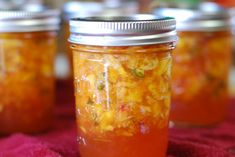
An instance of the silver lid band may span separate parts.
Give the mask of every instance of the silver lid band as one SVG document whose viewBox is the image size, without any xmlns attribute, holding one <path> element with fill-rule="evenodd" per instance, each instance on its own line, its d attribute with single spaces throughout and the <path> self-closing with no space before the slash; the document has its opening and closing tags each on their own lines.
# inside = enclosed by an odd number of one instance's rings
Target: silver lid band
<svg viewBox="0 0 235 157">
<path fill-rule="evenodd" d="M 98 16 L 100 17 L 89 17 L 85 18 L 73 19 L 70 22 L 70 29 L 71 33 L 69 41 L 72 43 L 83 44 L 87 45 L 108 46 L 123 46 L 140 45 L 157 44 L 162 43 L 173 42 L 177 40 L 176 30 L 176 23 L 175 19 L 171 18 L 160 18 L 153 15 L 146 15 L 142 15 L 126 16 L 121 16 L 123 17 L 118 16 L 106 17 Z"/>
<path fill-rule="evenodd" d="M 186 23 L 182 23 L 178 22 L 176 27 L 178 31 L 199 31 L 204 32 L 202 31 L 208 32 L 223 31 L 230 30 L 231 28 L 231 22 L 229 21 L 213 20 L 209 20 L 211 21 L 194 21 Z"/>
<path fill-rule="evenodd" d="M 70 37 L 69 41 L 72 43 L 77 43 L 85 45 L 102 46 L 124 46 L 143 45 L 160 44 L 172 42 L 176 42 L 178 38 L 177 39 L 176 31 L 171 31 L 173 32 L 166 32 L 168 33 L 150 35 L 134 36 L 86 36 L 85 34 L 85 36 L 77 34 L 72 34 Z"/>
<path fill-rule="evenodd" d="M 198 8 L 194 9 L 189 9 L 169 8 L 157 8 L 154 10 L 154 14 L 160 16 L 167 16 L 174 17 L 177 21 L 177 30 L 182 31 L 199 31 L 204 32 L 202 31 L 209 32 L 218 31 L 231 30 L 231 22 L 229 13 L 226 9 L 222 8 L 216 4 L 211 2 L 205 2 L 198 6 Z"/>
<path fill-rule="evenodd" d="M 43 31 L 58 30 L 59 28 L 60 19 L 59 18 L 59 12 L 55 10 L 48 10 L 50 11 L 44 10 L 46 11 L 38 12 L 16 11 L 0 11 L 0 32 L 26 32 Z"/>
</svg>

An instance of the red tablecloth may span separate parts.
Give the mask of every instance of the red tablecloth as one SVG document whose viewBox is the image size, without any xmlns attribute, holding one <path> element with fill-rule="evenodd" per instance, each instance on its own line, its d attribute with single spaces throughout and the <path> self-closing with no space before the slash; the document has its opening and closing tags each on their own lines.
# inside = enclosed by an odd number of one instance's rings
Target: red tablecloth
<svg viewBox="0 0 235 157">
<path fill-rule="evenodd" d="M 69 97 L 64 96 L 72 93 L 65 89 L 63 84 L 59 83 L 57 105 L 56 115 L 56 119 L 55 123 L 53 127 L 49 132 L 39 135 L 25 135 L 20 133 L 12 135 L 8 137 L 4 137 L 0 138 L 0 157 L 78 157 L 78 151 L 76 145 L 76 129 L 74 119 L 73 102 L 69 101 Z M 168 157 L 235 157 L 235 98 L 231 102 L 231 107 L 229 116 L 227 120 L 222 124 L 214 128 L 194 129 L 170 129 L 170 136 L 168 152 Z"/>
</svg>

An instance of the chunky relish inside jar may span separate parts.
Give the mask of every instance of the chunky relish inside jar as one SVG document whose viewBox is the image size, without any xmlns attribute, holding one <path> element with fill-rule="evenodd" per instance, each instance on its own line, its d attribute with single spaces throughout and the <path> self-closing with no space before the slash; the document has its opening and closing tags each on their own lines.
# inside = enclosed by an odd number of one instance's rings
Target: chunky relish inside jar
<svg viewBox="0 0 235 157">
<path fill-rule="evenodd" d="M 228 78 L 231 61 L 231 37 L 230 32 L 225 31 L 223 32 L 179 32 L 180 39 L 174 54 L 173 56 L 174 60 L 173 75 L 173 93 L 172 98 L 173 98 L 171 119 L 179 125 L 199 126 L 212 125 L 222 121 L 225 117 L 228 101 Z"/>
<path fill-rule="evenodd" d="M 127 46 L 115 47 L 91 46 L 72 44 L 74 65 L 74 77 L 78 131 L 79 150 L 82 157 L 118 157 L 122 156 L 135 157 L 164 157 L 166 152 L 167 142 L 168 123 L 171 89 L 171 70 L 172 62 L 171 51 L 173 48 L 173 44 L 163 44 L 144 46 Z"/>
<path fill-rule="evenodd" d="M 52 32 L 36 32 L 32 33 L 0 33 L 0 134 L 6 134 L 14 132 L 36 133 L 42 131 L 43 131 L 49 127 L 52 119 L 52 114 L 54 95 L 54 76 L 53 74 L 54 54 L 56 46 L 56 41 L 55 39 L 56 33 Z"/>
</svg>

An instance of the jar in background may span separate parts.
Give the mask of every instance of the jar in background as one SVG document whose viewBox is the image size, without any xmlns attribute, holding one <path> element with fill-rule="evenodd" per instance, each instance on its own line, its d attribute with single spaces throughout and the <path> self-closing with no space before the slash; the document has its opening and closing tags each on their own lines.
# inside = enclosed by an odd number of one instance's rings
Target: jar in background
<svg viewBox="0 0 235 157">
<path fill-rule="evenodd" d="M 233 8 L 229 10 L 231 18 L 232 27 L 233 41 L 233 52 L 235 49 L 235 8 Z"/>
<path fill-rule="evenodd" d="M 63 34 L 61 40 L 60 39 L 61 46 L 63 45 L 63 48 L 62 48 L 65 52 L 66 56 L 68 57 L 68 61 L 70 69 L 68 79 L 73 79 L 72 72 L 73 72 L 72 59 L 72 51 L 71 51 L 69 42 L 67 42 L 70 34 L 69 27 L 69 21 L 71 18 L 78 17 L 91 16 L 99 14 L 102 12 L 104 7 L 103 6 L 101 2 L 83 2 L 71 1 L 65 3 L 62 9 L 63 14 L 62 17 L 63 17 L 62 24 L 62 28 Z M 65 40 L 66 42 L 64 42 Z M 63 42 L 64 44 L 62 44 Z"/>
<path fill-rule="evenodd" d="M 178 8 L 194 8 L 199 5 L 202 1 L 205 1 L 203 0 L 152 0 L 152 7 L 164 7 L 169 8 L 173 7 Z M 143 1 L 145 0 L 141 0 Z"/>
<path fill-rule="evenodd" d="M 224 7 L 230 8 L 235 7 L 235 1 L 233 0 L 210 0 L 213 2 L 218 3 L 218 4 L 223 6 Z"/>
<path fill-rule="evenodd" d="M 183 126 L 208 126 L 216 124 L 224 120 L 227 112 L 229 94 L 228 93 L 228 80 L 231 63 L 232 38 L 228 12 L 211 3 L 206 3 L 197 10 L 167 9 L 156 9 L 155 15 L 167 16 L 165 15 L 174 17 L 178 20 L 177 27 L 180 39 L 175 52 L 173 55 L 173 86 L 172 104 L 171 119 L 176 125 Z"/>
<path fill-rule="evenodd" d="M 59 21 L 58 12 L 53 10 L 49 11 L 37 12 L 13 11 L 1 11 L 0 14 L 0 134 L 7 134 L 15 132 L 32 133 L 36 133 L 44 131 L 50 127 L 53 118 L 54 96 L 54 56 L 56 49 L 56 31 L 58 28 Z"/>
<path fill-rule="evenodd" d="M 165 157 L 168 139 L 168 118 L 170 109 L 170 88 L 172 59 L 171 53 L 175 46 L 175 42 L 177 39 L 175 29 L 175 20 L 172 18 L 158 18 L 153 15 L 136 15 L 132 16 L 91 17 L 79 19 L 72 19 L 70 23 L 71 34 L 70 39 L 73 55 L 75 93 L 79 148 L 81 157 L 118 157 L 122 156 L 135 157 Z"/>
<path fill-rule="evenodd" d="M 231 8 L 233 9 L 229 9 L 230 14 L 231 18 L 232 30 L 233 37 L 232 44 L 232 69 L 230 73 L 230 78 L 229 89 L 229 93 L 231 97 L 235 96 L 235 71 L 234 67 L 235 63 L 235 52 L 234 54 L 235 50 L 235 8 Z"/>
</svg>

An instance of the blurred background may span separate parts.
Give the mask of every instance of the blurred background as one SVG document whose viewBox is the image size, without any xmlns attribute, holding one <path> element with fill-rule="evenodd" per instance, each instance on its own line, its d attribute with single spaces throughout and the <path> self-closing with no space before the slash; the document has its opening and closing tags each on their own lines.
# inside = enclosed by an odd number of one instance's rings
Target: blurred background
<svg viewBox="0 0 235 157">
<path fill-rule="evenodd" d="M 138 7 L 138 10 L 142 12 L 149 12 L 154 7 L 170 7 L 189 8 L 193 8 L 202 2 L 208 1 L 217 3 L 225 7 L 230 8 L 235 7 L 235 1 L 233 0 L 77 0 L 77 2 L 97 2 L 101 3 L 104 7 L 104 9 L 110 9 L 110 8 L 118 10 L 119 9 L 123 9 L 123 7 L 134 7 Z M 0 9 L 10 9 L 18 7 L 22 7 L 31 5 L 43 5 L 52 8 L 62 8 L 65 3 L 70 2 L 70 0 L 0 0 Z M 128 4 L 132 3 L 132 6 L 124 5 Z"/>
<path fill-rule="evenodd" d="M 0 0 L 0 10 L 9 10 L 22 9 L 35 11 L 42 10 L 48 8 L 59 9 L 61 12 L 61 28 L 59 32 L 58 49 L 58 53 L 56 61 L 56 74 L 59 79 L 65 79 L 71 76 L 71 54 L 65 51 L 69 51 L 69 47 L 67 41 L 69 34 L 68 24 L 69 18 L 76 16 L 82 16 L 102 14 L 103 15 L 122 15 L 140 13 L 152 13 L 154 9 L 163 7 L 183 8 L 193 9 L 201 3 L 204 2 L 214 2 L 227 9 L 230 10 L 233 21 L 235 21 L 235 0 L 79 0 L 75 1 L 63 0 Z M 233 95 L 235 95 L 235 68 L 232 68 L 230 80 L 231 88 L 230 90 Z M 235 46 L 235 39 L 233 43 Z"/>
</svg>

